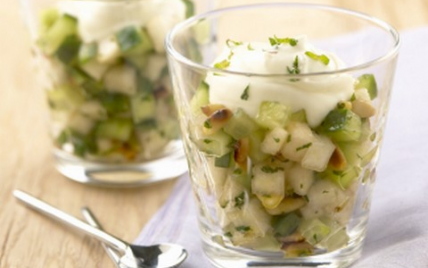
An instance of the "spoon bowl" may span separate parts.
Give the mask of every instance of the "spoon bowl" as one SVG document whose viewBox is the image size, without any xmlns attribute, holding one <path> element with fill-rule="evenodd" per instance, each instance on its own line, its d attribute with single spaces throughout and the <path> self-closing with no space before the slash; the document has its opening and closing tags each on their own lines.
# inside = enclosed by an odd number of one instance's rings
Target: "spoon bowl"
<svg viewBox="0 0 428 268">
<path fill-rule="evenodd" d="M 13 193 L 16 198 L 31 208 L 61 223 L 71 227 L 88 235 L 108 245 L 122 254 L 118 260 L 118 266 L 122 268 L 169 268 L 178 267 L 186 258 L 188 254 L 184 248 L 178 245 L 165 243 L 157 245 L 147 246 L 132 245 L 78 219 L 56 208 L 41 200 L 34 197 L 29 194 L 16 189 Z"/>
</svg>

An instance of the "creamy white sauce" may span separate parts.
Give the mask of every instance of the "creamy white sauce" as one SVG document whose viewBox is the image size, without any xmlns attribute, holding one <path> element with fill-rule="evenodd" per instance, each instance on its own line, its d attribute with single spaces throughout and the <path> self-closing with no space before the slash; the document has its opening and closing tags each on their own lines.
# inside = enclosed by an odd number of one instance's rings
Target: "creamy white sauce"
<svg viewBox="0 0 428 268">
<path fill-rule="evenodd" d="M 242 108 L 249 116 L 256 117 L 261 101 L 276 101 L 289 106 L 293 112 L 305 109 L 309 126 L 314 127 L 318 126 L 329 112 L 341 101 L 349 100 L 354 92 L 354 78 L 348 74 L 329 75 L 314 77 L 302 78 L 297 81 L 290 81 L 290 78 L 276 77 L 258 77 L 231 75 L 221 75 L 209 73 L 205 81 L 210 85 L 210 102 L 222 104 L 231 109 Z M 272 46 L 268 43 L 251 43 L 249 50 L 247 43 L 236 46 L 226 47 L 214 63 L 220 62 L 228 57 L 233 52 L 227 70 L 256 74 L 289 74 L 287 67 L 291 69 L 297 55 L 300 73 L 308 73 L 334 71 L 345 67 L 343 62 L 335 55 L 315 48 L 308 42 L 306 36 L 295 38 L 299 41 L 295 47 L 288 44 L 283 44 L 276 47 Z M 325 54 L 329 59 L 327 66 L 319 60 L 315 60 L 304 54 L 307 50 L 319 55 Z M 248 100 L 241 99 L 241 95 L 248 85 Z"/>
<path fill-rule="evenodd" d="M 79 34 L 85 42 L 93 42 L 110 36 L 116 31 L 126 26 L 134 25 L 137 26 L 144 26 L 152 19 L 160 16 L 164 16 L 169 18 L 173 17 L 177 22 L 185 18 L 186 7 L 181 0 L 171 0 L 167 1 L 58 1 L 58 7 L 59 11 L 73 16 L 77 18 L 79 22 L 78 26 Z"/>
</svg>

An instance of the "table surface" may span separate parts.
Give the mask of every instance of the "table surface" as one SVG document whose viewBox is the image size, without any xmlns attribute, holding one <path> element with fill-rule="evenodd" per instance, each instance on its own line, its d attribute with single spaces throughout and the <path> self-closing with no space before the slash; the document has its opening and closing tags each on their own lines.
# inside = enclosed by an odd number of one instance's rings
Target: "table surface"
<svg viewBox="0 0 428 268">
<path fill-rule="evenodd" d="M 56 171 L 52 158 L 50 141 L 48 137 L 45 116 L 45 102 L 41 91 L 37 86 L 37 80 L 31 60 L 29 41 L 25 27 L 21 20 L 18 1 L 14 0 L 1 0 L 0 5 L 0 51 L 4 52 L 0 60 L 0 244 L 0 267 L 24 268 L 29 267 L 101 267 L 106 268 L 114 266 L 103 251 L 99 243 L 85 236 L 72 232 L 68 229 L 18 204 L 12 195 L 13 189 L 23 189 L 72 214 L 80 217 L 81 206 L 89 206 L 95 213 L 106 230 L 117 236 L 129 241 L 136 238 L 141 229 L 165 201 L 174 184 L 174 180 L 164 182 L 135 189 L 109 189 L 92 187 L 79 184 L 65 178 Z M 334 5 L 364 12 L 380 18 L 390 23 L 400 31 L 428 24 L 428 0 L 365 0 L 361 1 L 347 0 L 318 0 L 313 2 Z M 228 5 L 256 1 L 240 0 L 218 0 Z"/>
</svg>

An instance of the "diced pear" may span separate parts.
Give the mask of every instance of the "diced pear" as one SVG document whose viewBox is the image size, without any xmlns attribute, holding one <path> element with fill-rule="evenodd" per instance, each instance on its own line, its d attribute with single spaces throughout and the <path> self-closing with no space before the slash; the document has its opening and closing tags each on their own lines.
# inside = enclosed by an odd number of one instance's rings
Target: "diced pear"
<svg viewBox="0 0 428 268">
<path fill-rule="evenodd" d="M 108 64 L 110 64 L 114 62 L 119 58 L 121 54 L 119 46 L 114 37 L 109 37 L 98 42 L 98 53 L 97 58 L 98 62 Z"/>
<path fill-rule="evenodd" d="M 299 195 L 303 196 L 307 194 L 309 189 L 312 185 L 314 181 L 314 172 L 311 170 L 304 168 L 297 164 L 296 164 L 288 171 L 288 175 L 287 180 L 288 184 L 292 187 L 294 192 Z"/>
<path fill-rule="evenodd" d="M 130 67 L 124 65 L 122 66 L 117 66 L 109 70 L 106 74 L 104 80 L 105 86 L 108 91 L 122 93 L 129 96 L 136 94 L 136 74 L 134 70 Z"/>
<path fill-rule="evenodd" d="M 312 144 L 314 140 L 314 136 L 310 128 L 306 124 L 298 122 L 294 122 L 289 124 L 287 130 L 289 134 L 281 149 L 281 153 L 285 158 L 296 162 L 300 162 L 306 154 L 307 150 Z"/>
<path fill-rule="evenodd" d="M 93 100 L 89 100 L 91 101 L 87 101 L 80 106 L 79 109 L 80 113 L 81 113 L 93 119 L 100 120 L 100 119 L 104 119 L 107 117 L 107 113 L 103 106 L 102 106 L 100 102 Z"/>
<path fill-rule="evenodd" d="M 307 197 L 309 201 L 308 205 L 314 208 L 318 208 L 324 210 L 324 212 L 333 212 L 336 207 L 340 207 L 344 205 L 347 200 L 349 199 L 346 193 L 342 190 L 334 183 L 329 180 L 320 179 L 312 185 L 307 194 Z"/>
<path fill-rule="evenodd" d="M 254 234 L 257 236 L 263 236 L 272 228 L 270 223 L 271 219 L 271 215 L 267 214 L 257 198 L 251 198 L 248 203 L 244 205 L 243 210 L 242 217 L 240 221 L 233 223 L 237 226 L 249 226 Z"/>
<path fill-rule="evenodd" d="M 302 167 L 316 171 L 321 172 L 325 170 L 334 151 L 336 147 L 330 139 L 324 136 L 314 134 L 314 138 L 312 144 L 308 149 L 301 162 Z"/>
<path fill-rule="evenodd" d="M 253 171 L 252 188 L 252 192 L 257 195 L 264 195 L 266 196 L 271 195 L 284 196 L 285 188 L 285 174 L 283 168 L 273 167 L 266 164 L 259 164 L 254 166 L 252 170 Z"/>
<path fill-rule="evenodd" d="M 68 123 L 68 126 L 74 131 L 78 133 L 83 135 L 87 135 L 92 129 L 94 125 L 94 121 L 88 117 L 78 113 L 74 113 L 71 117 Z"/>
<path fill-rule="evenodd" d="M 267 133 L 261 145 L 261 151 L 268 154 L 274 155 L 278 153 L 286 140 L 288 135 L 288 133 L 285 129 L 277 127 Z"/>
<path fill-rule="evenodd" d="M 92 60 L 82 65 L 81 66 L 82 70 L 86 72 L 88 74 L 93 78 L 98 81 L 102 78 L 107 70 L 110 66 L 111 65 L 100 63 L 94 60 Z"/>
</svg>

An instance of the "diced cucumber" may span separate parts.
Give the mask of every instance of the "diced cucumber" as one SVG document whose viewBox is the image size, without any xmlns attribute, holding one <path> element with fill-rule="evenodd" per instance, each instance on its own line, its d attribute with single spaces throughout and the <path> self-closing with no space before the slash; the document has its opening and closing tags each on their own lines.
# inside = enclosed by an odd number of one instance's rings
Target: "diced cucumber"
<svg viewBox="0 0 428 268">
<path fill-rule="evenodd" d="M 232 166 L 233 160 L 233 153 L 231 152 L 228 153 L 220 157 L 216 157 L 215 160 L 215 166 L 217 167 L 224 168 L 228 168 Z"/>
<path fill-rule="evenodd" d="M 303 109 L 301 110 L 300 110 L 291 114 L 290 117 L 290 121 L 300 122 L 303 123 L 307 123 L 307 119 L 305 110 Z"/>
<path fill-rule="evenodd" d="M 194 95 L 190 102 L 191 110 L 194 115 L 198 115 L 201 114 L 201 108 L 209 103 L 209 85 L 203 81 L 202 81 L 196 90 Z"/>
<path fill-rule="evenodd" d="M 277 219 L 273 226 L 276 233 L 281 236 L 287 236 L 293 234 L 298 228 L 300 224 L 301 220 L 301 219 L 297 214 L 293 213 L 290 213 Z"/>
<path fill-rule="evenodd" d="M 130 110 L 130 102 L 128 97 L 122 94 L 117 93 L 113 93 L 105 92 L 104 93 L 99 95 L 99 101 L 100 99 L 102 105 L 106 110 L 109 115 L 114 115 L 124 113 L 128 113 Z"/>
<path fill-rule="evenodd" d="M 85 97 L 83 93 L 80 88 L 76 87 L 72 87 L 65 85 L 52 90 L 47 91 L 47 95 L 49 104 L 51 108 L 56 109 L 61 109 L 68 110 L 75 109 L 85 101 Z"/>
<path fill-rule="evenodd" d="M 286 126 L 289 120 L 290 115 L 291 111 L 289 107 L 283 104 L 277 102 L 263 101 L 260 105 L 258 113 L 256 116 L 256 122 L 264 128 L 273 129 L 277 127 L 281 127 L 282 128 Z"/>
<path fill-rule="evenodd" d="M 156 103 L 155 99 L 153 95 L 142 95 L 138 94 L 130 99 L 131 105 L 132 116 L 134 123 L 138 124 L 139 123 L 146 120 L 155 118 L 156 114 Z"/>
<path fill-rule="evenodd" d="M 335 141 L 339 142 L 356 141 L 360 139 L 362 130 L 361 125 L 361 118 L 350 110 L 346 109 L 335 109 L 330 111 L 322 123 L 320 127 L 321 132 L 330 137 Z"/>
<path fill-rule="evenodd" d="M 182 0 L 182 1 L 186 7 L 186 12 L 185 17 L 188 18 L 194 15 L 195 13 L 195 9 L 193 1 L 189 0 Z"/>
<path fill-rule="evenodd" d="M 84 64 L 96 58 L 98 49 L 97 45 L 98 44 L 94 42 L 92 43 L 83 43 L 80 47 L 78 55 L 79 62 L 80 64 Z"/>
<path fill-rule="evenodd" d="M 378 93 L 377 83 L 373 74 L 362 74 L 357 80 L 357 84 L 356 82 L 355 89 L 357 89 L 366 88 L 372 100 L 377 97 Z"/>
<path fill-rule="evenodd" d="M 82 135 L 75 132 L 69 129 L 66 129 L 61 132 L 61 134 L 57 137 L 56 142 L 60 147 L 67 143 L 71 143 L 73 146 L 73 153 L 79 156 L 84 157 L 86 153 L 95 153 L 97 150 L 97 145 L 96 145 L 94 137 L 90 135 Z"/>
<path fill-rule="evenodd" d="M 315 245 L 322 241 L 323 239 L 327 237 L 331 230 L 330 227 L 325 224 L 321 221 L 319 219 L 315 218 L 316 219 L 312 219 L 308 220 L 306 219 L 302 221 L 298 229 L 299 229 L 300 234 L 304 237 L 305 237 L 306 242 L 307 242 L 312 245 Z"/>
<path fill-rule="evenodd" d="M 265 130 L 259 129 L 251 134 L 249 137 L 250 146 L 249 155 L 253 163 L 259 163 L 265 160 L 270 156 L 261 150 L 261 145 L 264 139 L 265 135 Z"/>
<path fill-rule="evenodd" d="M 236 165 L 235 167 L 229 176 L 230 179 L 237 182 L 241 185 L 245 187 L 246 189 L 250 189 L 251 185 L 251 179 L 250 174 L 248 174 L 247 170 L 242 169 L 240 166 Z"/>
<path fill-rule="evenodd" d="M 132 121 L 128 119 L 116 118 L 104 121 L 101 121 L 96 127 L 95 133 L 98 138 L 102 138 L 113 139 L 121 141 L 126 141 L 130 138 L 132 131 Z"/>
<path fill-rule="evenodd" d="M 48 30 L 45 35 L 42 36 L 40 41 L 43 48 L 46 53 L 50 55 L 54 53 L 64 41 L 68 37 L 77 34 L 77 19 L 67 14 L 64 14 L 59 17 L 51 26 Z"/>
<path fill-rule="evenodd" d="M 346 245 L 350 239 L 349 236 L 346 231 L 346 228 L 341 228 L 333 232 L 332 232 L 325 238 L 324 238 L 320 244 L 321 247 L 327 248 L 328 251 L 333 251 L 338 249 Z"/>
<path fill-rule="evenodd" d="M 257 124 L 241 109 L 239 107 L 234 113 L 233 115 L 224 126 L 224 131 L 230 135 L 235 139 L 237 140 L 248 137 L 258 128 Z"/>
<path fill-rule="evenodd" d="M 61 62 L 65 64 L 71 64 L 77 57 L 78 56 L 81 42 L 79 38 L 75 35 L 71 35 L 66 37 L 59 47 L 56 52 L 56 55 Z"/>
<path fill-rule="evenodd" d="M 120 48 L 121 52 L 125 55 L 130 55 L 143 54 L 148 52 L 153 49 L 153 45 L 151 40 L 147 33 L 147 31 L 143 28 L 138 28 L 134 26 L 126 26 L 116 33 L 116 38 Z"/>
<path fill-rule="evenodd" d="M 202 139 L 197 141 L 198 148 L 202 151 L 210 155 L 214 155 L 215 156 L 220 157 L 232 151 L 232 146 L 233 140 L 231 136 L 227 134 L 222 131 L 218 131 L 212 135 L 203 137 Z"/>
<path fill-rule="evenodd" d="M 57 9 L 55 8 L 48 8 L 50 9 L 45 9 L 41 11 L 40 15 L 39 24 L 39 28 L 38 30 L 41 35 L 45 34 L 48 31 L 58 18 L 59 17 L 59 13 Z"/>
</svg>

